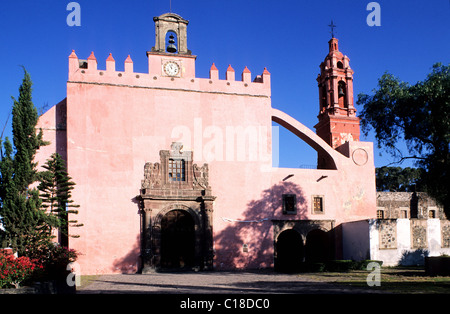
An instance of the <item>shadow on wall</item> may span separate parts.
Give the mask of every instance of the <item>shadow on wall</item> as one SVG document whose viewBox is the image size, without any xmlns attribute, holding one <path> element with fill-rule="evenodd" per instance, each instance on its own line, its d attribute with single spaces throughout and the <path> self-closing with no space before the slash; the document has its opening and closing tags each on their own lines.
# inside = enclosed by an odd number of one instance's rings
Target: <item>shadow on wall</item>
<svg viewBox="0 0 450 314">
<path fill-rule="evenodd" d="M 220 232 L 214 235 L 214 243 L 216 254 L 215 269 L 219 270 L 224 269 L 239 269 L 243 268 L 254 269 L 273 267 L 274 241 L 272 231 L 272 219 L 276 219 L 282 217 L 282 194 L 295 194 L 297 202 L 297 214 L 289 219 L 306 219 L 307 203 L 303 192 L 300 186 L 291 182 L 284 182 L 275 185 L 270 188 L 263 191 L 260 199 L 250 201 L 247 206 L 241 217 L 236 219 L 230 219 L 226 217 L 218 217 L 215 219 L 222 219 L 228 223 L 228 226 Z"/>
<path fill-rule="evenodd" d="M 119 272 L 125 274 L 132 274 L 136 273 L 141 269 L 140 260 L 140 235 L 138 235 L 136 241 L 131 245 L 130 243 L 131 250 L 124 256 L 117 259 L 113 261 L 112 271 L 115 273 Z"/>
<path fill-rule="evenodd" d="M 413 251 L 405 250 L 404 250 L 400 259 L 398 263 L 399 266 L 423 266 L 425 263 L 425 257 L 429 256 L 429 251 L 425 249 L 417 249 Z"/>
<path fill-rule="evenodd" d="M 141 257 L 141 234 L 138 234 L 135 242 L 133 243 L 129 243 L 130 250 L 125 256 L 115 259 L 112 266 L 112 272 L 116 273 L 120 272 L 124 274 L 130 274 L 140 272 L 142 264 Z M 129 200 L 139 208 L 140 204 L 139 196 L 135 196 Z M 136 213 L 140 214 L 140 210 Z"/>
</svg>

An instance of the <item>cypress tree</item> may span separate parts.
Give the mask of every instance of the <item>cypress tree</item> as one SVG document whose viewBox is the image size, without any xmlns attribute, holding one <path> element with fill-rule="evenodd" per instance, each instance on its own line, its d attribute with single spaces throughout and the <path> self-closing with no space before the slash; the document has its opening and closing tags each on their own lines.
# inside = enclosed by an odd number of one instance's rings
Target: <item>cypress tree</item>
<svg viewBox="0 0 450 314">
<path fill-rule="evenodd" d="M 0 138 L 0 146 L 1 150 L 0 159 L 0 214 L 1 218 L 2 230 L 0 230 L 0 247 L 7 247 L 11 241 L 9 241 L 9 234 L 7 230 L 4 225 L 6 224 L 4 216 L 7 215 L 6 220 L 8 220 L 8 215 L 6 212 L 7 209 L 12 207 L 12 202 L 14 199 L 12 196 L 15 190 L 14 188 L 13 173 L 13 159 L 12 155 L 13 151 L 12 144 L 7 136 L 4 143 L 2 143 Z M 10 231 L 14 226 L 8 226 Z"/>
<path fill-rule="evenodd" d="M 14 159 L 12 155 L 13 151 L 10 141 L 4 141 L 5 152 L 1 157 L 1 175 L 2 179 L 0 188 L 1 206 L 0 212 L 5 230 L 1 236 L 2 246 L 9 246 L 16 250 L 20 255 L 28 255 L 40 245 L 49 241 L 49 216 L 40 209 L 41 202 L 38 189 L 30 187 L 38 180 L 37 164 L 33 160 L 39 147 L 46 144 L 42 139 L 42 131 L 36 132 L 36 127 L 38 119 L 38 113 L 32 101 L 32 83 L 29 73 L 24 69 L 24 77 L 20 87 L 18 101 L 13 97 L 12 124 L 13 141 L 15 150 Z"/>
</svg>

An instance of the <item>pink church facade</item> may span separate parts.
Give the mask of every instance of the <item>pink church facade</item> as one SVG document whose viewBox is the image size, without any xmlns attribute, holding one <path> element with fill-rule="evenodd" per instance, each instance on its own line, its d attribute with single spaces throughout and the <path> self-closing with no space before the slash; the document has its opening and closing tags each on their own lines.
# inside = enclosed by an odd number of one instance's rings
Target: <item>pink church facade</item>
<svg viewBox="0 0 450 314">
<path fill-rule="evenodd" d="M 376 218 L 376 200 L 375 177 L 372 143 L 359 141 L 359 124 L 353 105 L 352 73 L 347 57 L 337 53 L 337 39 L 333 38 L 318 79 L 320 95 L 329 95 L 320 104 L 321 115 L 317 134 L 286 113 L 271 107 L 271 75 L 265 68 L 255 78 L 247 67 L 237 78 L 234 68 L 228 66 L 225 79 L 219 79 L 219 71 L 213 63 L 208 78 L 196 77 L 195 57 L 187 48 L 187 21 L 175 14 L 169 13 L 154 18 L 156 31 L 155 46 L 148 54 L 148 73 L 135 73 L 130 55 L 124 62 L 124 71 L 115 71 L 116 60 L 110 55 L 103 66 L 92 53 L 86 60 L 80 60 L 74 51 L 70 55 L 66 98 L 40 117 L 39 124 L 51 145 L 42 148 L 36 158 L 42 165 L 51 153 L 58 152 L 66 159 L 69 173 L 76 185 L 73 195 L 74 202 L 80 206 L 77 220 L 85 225 L 72 232 L 81 236 L 69 239 L 69 246 L 81 253 L 78 261 L 83 274 L 128 273 L 173 268 L 217 269 L 290 268 L 293 263 L 344 257 L 342 225 L 348 222 Z M 272 122 L 276 122 L 301 138 L 318 151 L 318 169 L 277 168 L 272 166 Z"/>
</svg>

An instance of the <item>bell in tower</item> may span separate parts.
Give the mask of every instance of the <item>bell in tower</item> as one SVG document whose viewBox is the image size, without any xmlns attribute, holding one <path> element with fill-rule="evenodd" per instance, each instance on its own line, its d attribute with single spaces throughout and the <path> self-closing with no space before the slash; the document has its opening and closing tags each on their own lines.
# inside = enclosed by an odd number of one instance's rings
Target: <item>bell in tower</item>
<svg viewBox="0 0 450 314">
<path fill-rule="evenodd" d="M 172 53 L 176 53 L 177 51 L 177 49 L 175 43 L 175 38 L 172 33 L 169 38 L 169 42 L 168 40 L 169 45 L 167 47 L 167 52 Z"/>
<path fill-rule="evenodd" d="M 338 92 L 338 96 L 340 97 L 344 97 L 345 95 L 343 84 L 339 84 Z"/>
</svg>

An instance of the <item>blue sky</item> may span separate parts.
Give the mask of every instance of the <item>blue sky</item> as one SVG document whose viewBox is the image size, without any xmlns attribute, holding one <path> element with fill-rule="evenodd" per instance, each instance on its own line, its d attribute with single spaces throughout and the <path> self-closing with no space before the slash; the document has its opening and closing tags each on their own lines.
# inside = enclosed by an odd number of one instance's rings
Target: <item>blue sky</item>
<svg viewBox="0 0 450 314">
<path fill-rule="evenodd" d="M 381 26 L 369 27 L 366 22 L 368 0 L 311 1 L 293 0 L 172 0 L 172 11 L 190 21 L 188 28 L 188 47 L 196 56 L 196 77 L 208 77 L 210 65 L 214 62 L 223 77 L 229 63 L 239 75 L 246 65 L 254 75 L 261 74 L 265 66 L 272 74 L 272 106 L 291 115 L 311 129 L 316 124 L 319 107 L 316 78 L 319 72 L 319 66 L 328 52 L 329 26 L 331 18 L 337 26 L 335 33 L 341 51 L 350 58 L 350 64 L 354 72 L 355 103 L 358 93 L 369 93 L 376 87 L 378 78 L 387 71 L 410 83 L 425 79 L 432 65 L 437 62 L 448 64 L 450 60 L 450 0 L 414 0 L 378 1 L 381 9 Z M 16 0 L 3 2 L 0 11 L 0 60 L 2 60 L 0 80 L 0 125 L 3 129 L 12 106 L 11 96 L 18 97 L 18 89 L 24 74 L 20 65 L 25 66 L 33 81 L 33 100 L 36 107 L 52 106 L 65 98 L 69 54 L 74 48 L 79 58 L 86 59 L 93 50 L 99 62 L 99 68 L 105 68 L 104 61 L 111 52 L 116 60 L 118 70 L 123 70 L 123 60 L 130 54 L 137 72 L 147 73 L 146 53 L 154 44 L 154 17 L 169 12 L 169 0 L 78 0 L 81 10 L 81 26 L 67 26 L 66 19 L 69 13 L 66 9 L 69 0 Z M 280 166 L 291 167 L 315 163 L 315 153 L 294 136 L 280 130 Z M 375 153 L 375 166 L 383 166 L 393 161 L 391 157 L 377 149 Z M 10 136 L 10 118 L 4 134 Z M 374 141 L 373 134 L 360 140 Z"/>
</svg>

